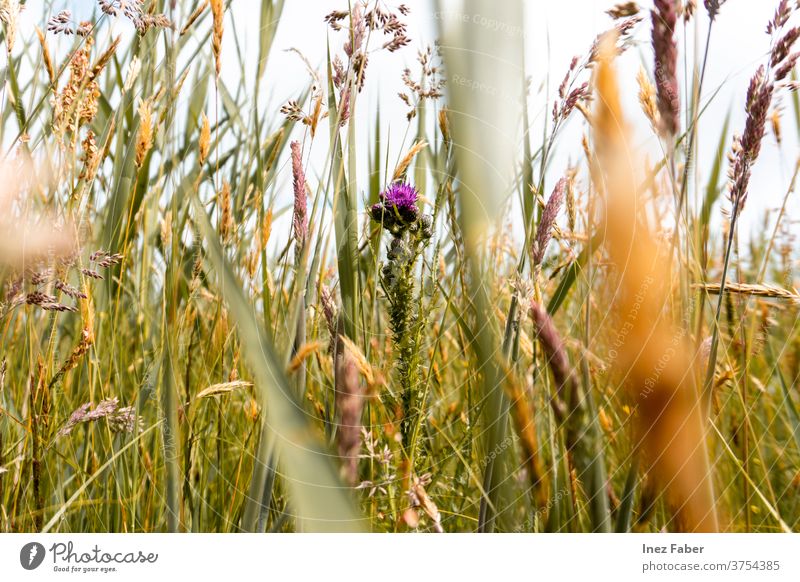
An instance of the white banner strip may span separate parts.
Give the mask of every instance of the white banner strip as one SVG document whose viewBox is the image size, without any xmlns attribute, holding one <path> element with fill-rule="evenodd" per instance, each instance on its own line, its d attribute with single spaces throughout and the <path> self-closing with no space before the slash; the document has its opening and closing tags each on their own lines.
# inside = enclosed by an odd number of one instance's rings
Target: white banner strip
<svg viewBox="0 0 800 582">
<path fill-rule="evenodd" d="M 328 582 L 376 579 L 386 582 L 416 580 L 498 581 L 507 580 L 645 580 L 800 581 L 800 535 L 768 534 L 639 534 L 617 535 L 581 534 L 472 534 L 328 535 L 306 534 L 54 534 L 42 535 L 4 534 L 0 536 L 0 579 L 13 581 L 76 580 L 107 580 L 111 582 L 161 580 L 168 576 L 195 581 L 228 579 L 232 576 L 257 575 L 259 580 L 322 580 Z"/>
</svg>

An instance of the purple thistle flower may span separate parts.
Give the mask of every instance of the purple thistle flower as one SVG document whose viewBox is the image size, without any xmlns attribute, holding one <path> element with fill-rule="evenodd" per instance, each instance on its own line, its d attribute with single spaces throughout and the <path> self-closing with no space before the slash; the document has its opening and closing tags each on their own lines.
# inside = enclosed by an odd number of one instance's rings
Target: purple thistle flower
<svg viewBox="0 0 800 582">
<path fill-rule="evenodd" d="M 416 222 L 419 216 L 419 210 L 416 204 L 419 194 L 416 188 L 409 183 L 398 182 L 391 185 L 379 195 L 380 202 L 371 207 L 371 214 L 374 220 L 383 223 L 385 227 L 391 230 L 395 227 L 402 228 Z"/>
<path fill-rule="evenodd" d="M 388 189 L 381 194 L 381 198 L 386 206 L 391 206 L 396 208 L 400 211 L 417 211 L 416 203 L 418 196 L 418 192 L 415 187 L 407 183 L 396 183 L 391 185 Z"/>
</svg>

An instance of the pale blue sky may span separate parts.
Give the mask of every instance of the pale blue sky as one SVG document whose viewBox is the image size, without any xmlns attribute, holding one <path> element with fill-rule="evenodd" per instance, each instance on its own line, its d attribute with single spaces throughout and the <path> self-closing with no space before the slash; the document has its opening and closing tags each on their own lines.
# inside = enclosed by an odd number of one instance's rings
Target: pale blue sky
<svg viewBox="0 0 800 582">
<path fill-rule="evenodd" d="M 763 30 L 777 3 L 763 0 L 729 0 L 723 7 L 714 28 L 704 96 L 721 89 L 701 123 L 701 139 L 699 143 L 699 168 L 708 168 L 723 120 L 730 110 L 732 131 L 741 132 L 744 122 L 743 101 L 750 75 L 764 60 L 770 42 Z M 550 112 L 539 89 L 550 73 L 551 98 L 573 55 L 585 54 L 594 37 L 612 24 L 603 11 L 616 3 L 610 0 L 567 0 L 549 1 L 529 0 L 524 2 L 526 13 L 524 28 L 527 67 L 534 90 L 530 103 L 536 125 Z M 406 50 L 391 54 L 382 51 L 371 56 L 367 85 L 360 99 L 361 109 L 358 121 L 364 142 L 374 115 L 374 106 L 380 102 L 384 135 L 391 134 L 390 159 L 396 158 L 413 140 L 413 132 L 403 141 L 406 108 L 396 96 L 402 86 L 399 76 L 404 66 L 413 66 L 417 49 L 432 43 L 436 39 L 437 18 L 450 18 L 457 13 L 457 2 L 444 2 L 445 12 L 439 12 L 430 0 L 405 0 L 412 12 L 407 18 L 412 43 Z M 322 20 L 325 14 L 348 3 L 343 0 L 287 0 L 266 74 L 265 103 L 259 106 L 279 108 L 286 100 L 298 96 L 309 80 L 297 55 L 285 51 L 294 47 L 306 55 L 312 64 L 321 66 L 325 58 L 328 29 Z M 761 224 L 761 210 L 779 204 L 788 183 L 797 151 L 797 136 L 790 99 L 784 98 L 784 142 L 782 154 L 770 132 L 765 139 L 762 154 L 754 170 L 751 193 L 742 226 L 751 230 Z M 652 55 L 649 43 L 649 22 L 640 24 L 637 37 L 641 44 L 627 53 L 619 62 L 626 91 L 626 109 L 640 126 L 643 146 L 656 153 L 657 142 L 647 138 L 647 124 L 637 105 L 635 75 L 640 61 L 652 69 Z M 258 3 L 254 0 L 232 0 L 232 16 L 254 67 L 258 34 Z M 580 135 L 584 128 L 575 119 L 561 136 L 551 171 L 560 173 L 570 159 L 580 156 Z M 19 25 L 21 37 L 32 35 L 34 24 L 44 28 L 43 0 L 29 0 Z M 58 0 L 54 5 L 71 9 L 77 19 L 90 16 L 96 6 L 94 0 Z M 694 35 L 704 41 L 707 20 L 700 1 L 699 30 L 689 27 L 688 56 L 690 60 Z M 326 144 L 322 138 L 311 153 L 311 166 L 320 169 Z M 223 66 L 224 78 L 231 87 L 239 82 L 236 66 Z M 230 34 L 223 47 L 223 57 L 236 58 Z M 130 30 L 125 20 L 111 25 L 114 34 Z M 790 204 L 791 216 L 796 216 L 800 206 L 793 200 Z M 339 48 L 341 40 L 332 38 L 333 48 Z M 229 21 L 225 26 L 229 31 L 234 24 Z M 509 26 L 509 35 L 518 32 Z M 51 37 L 56 52 L 60 48 Z M 288 167 L 283 178 L 288 183 Z"/>
</svg>

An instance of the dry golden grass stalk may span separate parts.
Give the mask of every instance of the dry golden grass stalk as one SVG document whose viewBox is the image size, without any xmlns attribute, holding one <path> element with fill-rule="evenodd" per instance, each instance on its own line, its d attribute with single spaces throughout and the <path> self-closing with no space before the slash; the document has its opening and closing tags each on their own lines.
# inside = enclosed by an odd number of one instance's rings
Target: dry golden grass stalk
<svg viewBox="0 0 800 582">
<path fill-rule="evenodd" d="M 750 284 L 734 283 L 728 282 L 725 286 L 725 292 L 768 298 L 781 299 L 791 301 L 796 303 L 800 303 L 800 293 L 796 290 L 789 290 L 770 284 Z M 720 283 L 709 283 L 707 284 L 697 284 L 692 287 L 697 288 L 704 289 L 707 293 L 716 295 L 720 293 Z"/>
<path fill-rule="evenodd" d="M 47 71 L 51 86 L 55 92 L 57 81 L 54 65 L 52 59 L 43 31 L 38 27 L 35 28 L 42 50 L 42 57 L 46 71 Z"/>
<path fill-rule="evenodd" d="M 140 119 L 136 140 L 135 161 L 137 167 L 141 167 L 153 144 L 153 133 L 152 104 L 149 99 L 144 100 L 140 100 L 138 106 L 138 112 Z"/>
<path fill-rule="evenodd" d="M 616 367 L 620 378 L 625 378 L 628 390 L 638 409 L 638 438 L 646 469 L 655 479 L 676 519 L 675 529 L 696 532 L 717 531 L 718 525 L 706 444 L 707 435 L 698 383 L 699 376 L 697 352 L 690 348 L 686 332 L 673 326 L 664 306 L 668 305 L 669 275 L 663 268 L 664 253 L 648 231 L 643 200 L 639 199 L 635 171 L 639 165 L 629 140 L 628 127 L 621 107 L 619 91 L 613 60 L 616 54 L 613 37 L 606 37 L 601 44 L 599 60 L 594 81 L 596 87 L 595 142 L 600 167 L 604 173 L 607 195 L 606 221 L 607 247 L 611 259 L 620 269 L 619 292 L 615 307 L 628 330 Z"/>
<path fill-rule="evenodd" d="M 54 105 L 54 119 L 53 128 L 57 136 L 62 137 L 68 135 L 72 141 L 77 140 L 79 130 L 82 125 L 91 123 L 97 113 L 100 91 L 97 79 L 92 76 L 92 69 L 90 65 L 90 58 L 95 39 L 91 36 L 87 36 L 84 41 L 82 46 L 74 52 L 68 62 L 70 73 L 68 81 L 56 97 Z"/>
<path fill-rule="evenodd" d="M 359 372 L 364 378 L 370 387 L 374 386 L 380 380 L 380 375 L 375 372 L 365 356 L 358 346 L 346 336 L 340 335 L 340 340 L 342 341 L 346 351 L 350 353 Z"/>
<path fill-rule="evenodd" d="M 0 3 L 0 22 L 4 23 L 7 52 L 10 54 L 14 46 L 18 23 L 19 14 L 22 7 L 19 0 L 5 0 Z"/>
<path fill-rule="evenodd" d="M 260 230 L 260 251 L 263 252 L 266 248 L 271 234 L 273 213 L 271 208 L 266 211 Z"/>
<path fill-rule="evenodd" d="M 777 108 L 773 108 L 769 116 L 772 131 L 776 141 L 779 146 L 782 144 L 781 112 L 780 108 L 775 107 Z"/>
<path fill-rule="evenodd" d="M 114 55 L 121 41 L 121 37 L 117 36 L 108 47 L 97 59 L 91 69 L 90 78 L 96 79 Z"/>
<path fill-rule="evenodd" d="M 441 515 L 436 505 L 430 497 L 425 489 L 425 483 L 431 479 L 425 477 L 421 478 L 414 475 L 408 495 L 413 508 L 421 508 L 433 523 L 433 528 L 436 533 L 444 533 L 441 523 Z"/>
<path fill-rule="evenodd" d="M 223 31 L 223 25 L 224 11 L 223 0 L 210 0 L 210 4 L 213 18 L 212 45 L 212 49 L 215 59 L 215 69 L 218 78 L 221 70 L 221 54 Z"/>
<path fill-rule="evenodd" d="M 219 215 L 219 233 L 223 242 L 228 242 L 233 229 L 233 218 L 231 200 L 231 188 L 229 183 L 225 180 L 218 195 Z"/>
<path fill-rule="evenodd" d="M 210 151 L 210 124 L 208 118 L 204 112 L 202 115 L 202 121 L 200 135 L 198 145 L 198 149 L 199 165 L 202 167 L 207 159 Z"/>
<path fill-rule="evenodd" d="M 545 479 L 539 452 L 534 416 L 524 390 L 514 371 L 501 361 L 501 365 L 505 373 L 505 389 L 511 404 L 511 416 L 516 431 L 518 435 L 523 455 L 523 462 L 527 470 L 536 503 L 539 508 L 545 507 L 548 499 L 548 488 Z"/>
<path fill-rule="evenodd" d="M 208 0 L 203 0 L 205 1 L 201 2 L 188 18 L 187 21 L 181 29 L 179 34 L 182 36 L 186 34 L 186 33 L 202 14 L 208 6 Z"/>
<path fill-rule="evenodd" d="M 421 141 L 415 142 L 406 154 L 400 161 L 394 171 L 392 179 L 393 182 L 401 179 L 405 175 L 408 168 L 415 156 L 427 146 L 427 141 Z"/>
<path fill-rule="evenodd" d="M 450 132 L 448 119 L 447 114 L 448 112 L 445 106 L 439 111 L 438 118 L 438 122 L 440 131 L 442 135 L 443 139 L 446 144 L 450 142 Z"/>
<path fill-rule="evenodd" d="M 236 380 L 227 382 L 211 385 L 199 392 L 195 397 L 197 399 L 209 398 L 210 397 L 232 392 L 236 390 L 253 386 L 254 383 L 240 380 Z"/>
<path fill-rule="evenodd" d="M 337 360 L 336 365 L 338 369 L 335 375 L 335 403 L 338 414 L 338 426 L 336 437 L 338 452 L 343 464 L 342 470 L 345 480 L 351 485 L 356 485 L 358 481 L 358 457 L 361 444 L 361 418 L 363 407 L 363 389 L 358 377 L 359 365 L 351 350 L 347 348 Z"/>
<path fill-rule="evenodd" d="M 317 353 L 322 346 L 326 345 L 324 342 L 318 341 L 304 343 L 297 351 L 297 352 L 290 362 L 287 368 L 288 372 L 292 373 L 297 371 L 305 360 L 315 353 Z"/>
<path fill-rule="evenodd" d="M 134 56 L 129 63 L 126 69 L 126 73 L 123 85 L 124 92 L 129 92 L 132 88 L 141 71 L 141 61 L 138 56 Z"/>
<path fill-rule="evenodd" d="M 660 120 L 656 99 L 656 89 L 649 79 L 644 67 L 640 66 L 637 76 L 637 82 L 639 87 L 638 96 L 640 105 L 644 113 L 654 130 L 658 131 Z"/>
<path fill-rule="evenodd" d="M 161 220 L 160 237 L 164 248 L 168 248 L 171 246 L 172 236 L 172 210 L 167 210 L 164 215 L 163 219 Z"/>
<path fill-rule="evenodd" d="M 92 332 L 89 328 L 85 328 L 81 334 L 81 338 L 73 350 L 69 357 L 53 377 L 50 382 L 50 387 L 55 386 L 68 372 L 77 367 L 80 361 L 89 350 L 94 343 L 94 337 Z"/>
</svg>

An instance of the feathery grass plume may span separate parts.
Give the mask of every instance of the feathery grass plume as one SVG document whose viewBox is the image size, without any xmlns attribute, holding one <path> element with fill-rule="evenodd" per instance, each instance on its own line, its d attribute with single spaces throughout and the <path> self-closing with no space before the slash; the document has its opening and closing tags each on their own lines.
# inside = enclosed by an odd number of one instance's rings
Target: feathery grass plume
<svg viewBox="0 0 800 582">
<path fill-rule="evenodd" d="M 116 17 L 120 12 L 129 20 L 133 23 L 138 33 L 143 35 L 152 28 L 171 28 L 173 23 L 163 14 L 156 14 L 146 11 L 142 0 L 97 0 L 100 10 L 105 14 L 112 17 Z"/>
<path fill-rule="evenodd" d="M 790 18 L 792 9 L 791 8 L 788 0 L 780 0 L 773 18 L 768 23 L 766 30 L 767 34 L 771 35 L 786 24 Z"/>
<path fill-rule="evenodd" d="M 65 312 L 77 312 L 77 308 L 67 305 L 58 302 L 55 296 L 37 291 L 26 294 L 26 305 L 36 306 L 46 311 Z"/>
<path fill-rule="evenodd" d="M 296 259 L 299 260 L 305 246 L 308 233 L 307 198 L 306 189 L 306 183 L 302 159 L 302 147 L 299 141 L 293 141 L 291 144 L 291 153 L 293 180 L 293 192 L 294 196 L 293 211 L 293 231 L 296 243 Z"/>
<path fill-rule="evenodd" d="M 704 0 L 704 5 L 707 11 L 710 21 L 714 21 L 719 12 L 720 8 L 727 0 Z"/>
<path fill-rule="evenodd" d="M 337 372 L 335 376 L 335 394 L 336 408 L 339 414 L 339 420 L 336 437 L 339 456 L 343 463 L 342 469 L 344 478 L 349 484 L 355 486 L 358 482 L 358 462 L 362 428 L 361 419 L 363 407 L 363 389 L 359 380 L 357 364 L 349 349 L 345 348 L 341 358 L 337 358 Z"/>
<path fill-rule="evenodd" d="M 615 50 L 610 38 L 601 50 L 595 77 L 596 92 L 598 96 L 594 122 L 594 133 L 599 166 L 604 171 L 606 188 L 606 244 L 611 260 L 620 267 L 618 300 L 615 308 L 626 320 L 627 334 L 615 366 L 618 376 L 623 379 L 638 411 L 638 439 L 647 469 L 667 496 L 667 501 L 677 521 L 672 527 L 685 531 L 714 531 L 718 529 L 715 503 L 706 446 L 706 435 L 698 386 L 697 353 L 690 350 L 686 331 L 673 326 L 663 306 L 668 305 L 669 274 L 664 272 L 660 258 L 666 255 L 649 233 L 643 201 L 639 199 L 635 170 L 638 166 L 628 133 L 627 122 L 622 110 L 614 65 Z"/>
<path fill-rule="evenodd" d="M 56 439 L 67 435 L 79 424 L 97 421 L 104 418 L 108 419 L 109 425 L 113 432 L 124 432 L 131 433 L 135 430 L 138 419 L 132 407 L 119 408 L 119 399 L 115 397 L 100 401 L 92 410 L 92 403 L 88 402 L 77 408 L 57 433 Z"/>
<path fill-rule="evenodd" d="M 717 302 L 712 331 L 709 362 L 704 381 L 704 388 L 707 402 L 711 399 L 715 373 L 719 340 L 719 321 L 721 314 L 728 269 L 739 217 L 747 199 L 752 166 L 758 157 L 765 132 L 766 122 L 776 83 L 788 74 L 787 63 L 793 68 L 796 55 L 790 55 L 792 47 L 800 35 L 796 27 L 785 33 L 777 42 L 774 41 L 770 52 L 769 69 L 762 65 L 751 79 L 747 92 L 745 110 L 747 114 L 744 131 L 741 137 L 735 137 L 731 154 L 728 173 L 729 181 L 729 195 L 732 207 L 724 251 L 719 297 Z M 767 33 L 773 37 L 783 30 L 791 15 L 792 10 L 786 0 L 782 0 L 772 20 L 768 23 Z"/>
<path fill-rule="evenodd" d="M 296 277 L 301 290 L 305 286 L 308 230 L 306 182 L 303 168 L 302 153 L 302 148 L 299 141 L 294 141 L 290 143 L 293 180 L 293 210 L 292 229 L 295 240 L 295 246 L 294 250 Z M 304 358 L 299 358 L 306 343 L 306 316 L 307 298 L 305 292 L 301 291 L 297 308 L 298 310 L 293 348 L 294 359 L 299 362 L 297 373 L 294 380 L 298 393 L 304 394 L 306 390 L 306 367 Z"/>
<path fill-rule="evenodd" d="M 223 31 L 224 7 L 223 0 L 210 0 L 211 9 L 213 20 L 212 43 L 212 50 L 215 60 L 215 67 L 216 75 L 218 78 L 221 71 L 221 55 Z"/>
<path fill-rule="evenodd" d="M 637 15 L 639 12 L 640 8 L 636 2 L 629 1 L 627 2 L 618 3 L 606 12 L 611 18 L 617 20 L 617 19 L 626 18 Z"/>
<path fill-rule="evenodd" d="M 410 68 L 405 68 L 402 74 L 402 80 L 407 90 L 398 93 L 398 96 L 409 109 L 405 118 L 410 121 L 416 117 L 419 111 L 425 108 L 425 101 L 439 99 L 442 95 L 446 83 L 445 79 L 440 78 L 440 67 L 434 64 L 435 57 L 432 47 L 428 46 L 425 50 L 419 50 L 417 60 L 421 70 L 418 77 L 413 76 Z M 419 139 L 418 143 L 424 140 Z"/>
<path fill-rule="evenodd" d="M 209 120 L 205 113 L 203 113 L 202 118 L 200 134 L 198 142 L 198 162 L 200 167 L 202 167 L 208 158 L 210 151 L 210 125 Z"/>
<path fill-rule="evenodd" d="M 47 23 L 47 31 L 56 34 L 70 35 L 75 33 L 73 26 L 71 11 L 67 10 L 63 10 L 50 18 Z"/>
<path fill-rule="evenodd" d="M 771 67 L 775 67 L 780 63 L 784 61 L 789 54 L 794 44 L 800 36 L 800 27 L 792 27 L 785 32 L 782 36 L 775 41 L 770 52 L 770 59 L 769 63 Z"/>
<path fill-rule="evenodd" d="M 660 128 L 663 134 L 669 136 L 676 136 L 680 123 L 680 106 L 679 89 L 676 72 L 677 62 L 677 45 L 674 37 L 677 18 L 676 0 L 654 0 L 654 8 L 651 12 L 652 22 L 652 42 L 655 58 L 655 64 L 654 68 L 656 80 L 657 100 L 661 123 Z"/>
<path fill-rule="evenodd" d="M 351 18 L 350 39 L 345 42 L 343 48 L 346 55 L 351 58 L 356 55 L 361 51 L 366 35 L 366 21 L 364 15 L 364 4 L 359 0 L 357 0 L 352 7 Z"/>
<path fill-rule="evenodd" d="M 744 208 L 747 197 L 752 165 L 759 155 L 776 82 L 780 81 L 791 71 L 799 55 L 790 53 L 800 34 L 800 27 L 795 27 L 788 30 L 772 44 L 769 61 L 769 68 L 762 65 L 752 77 L 747 92 L 745 110 L 747 115 L 744 131 L 741 138 L 735 139 L 729 171 L 730 185 L 730 197 L 734 208 L 731 220 L 734 227 L 737 214 Z M 791 9 L 786 0 L 782 0 L 773 19 L 768 23 L 767 32 L 773 36 L 782 31 L 791 14 Z"/>
<path fill-rule="evenodd" d="M 578 77 L 586 70 L 587 66 L 591 60 L 591 55 L 586 63 L 581 64 L 577 56 L 571 60 L 570 65 L 558 88 L 558 99 L 553 102 L 552 118 L 554 125 L 553 136 L 561 123 L 566 120 L 575 108 L 581 109 L 584 107 L 583 103 L 588 102 L 591 98 L 591 92 L 588 82 L 578 83 Z"/>
<path fill-rule="evenodd" d="M 82 329 L 80 340 L 73 350 L 69 357 L 54 375 L 49 384 L 51 388 L 58 384 L 61 380 L 68 372 L 77 367 L 83 357 L 94 344 L 94 335 L 89 327 Z"/>
<path fill-rule="evenodd" d="M 532 266 L 537 274 L 541 269 L 542 263 L 546 253 L 547 247 L 551 239 L 556 220 L 564 201 L 564 196 L 567 183 L 567 178 L 561 178 L 556 184 L 546 204 L 542 213 L 541 218 L 536 230 L 536 235 L 533 241 L 532 250 Z"/>
<path fill-rule="evenodd" d="M 139 125 L 136 138 L 135 153 L 135 162 L 137 167 L 141 168 L 142 165 L 153 144 L 153 133 L 152 104 L 149 99 L 140 100 L 137 107 L 139 118 Z"/>
<path fill-rule="evenodd" d="M 739 214 L 744 207 L 747 197 L 752 165 L 759 155 L 774 87 L 767 75 L 765 67 L 761 66 L 751 79 L 747 94 L 745 108 L 747 115 L 744 132 L 740 138 L 735 138 L 729 171 L 730 185 L 729 195 L 733 205 L 735 214 Z"/>
<path fill-rule="evenodd" d="M 137 430 L 142 430 L 144 422 L 142 418 L 136 414 L 136 409 L 132 406 L 118 408 L 114 413 L 108 416 L 109 427 L 113 433 L 121 433 L 134 434 Z"/>
</svg>

